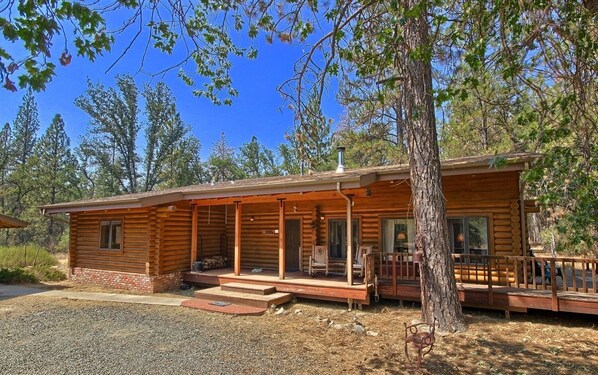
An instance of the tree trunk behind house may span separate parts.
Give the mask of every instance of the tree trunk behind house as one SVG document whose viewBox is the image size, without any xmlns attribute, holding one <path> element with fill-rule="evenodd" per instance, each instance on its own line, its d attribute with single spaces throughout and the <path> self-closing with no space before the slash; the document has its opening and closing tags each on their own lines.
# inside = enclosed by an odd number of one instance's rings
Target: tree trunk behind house
<svg viewBox="0 0 598 375">
<path fill-rule="evenodd" d="M 429 29 L 426 18 L 427 9 L 423 9 L 420 16 L 409 18 L 404 27 L 405 42 L 407 49 L 407 57 L 405 63 L 406 122 L 409 151 L 410 177 L 414 204 L 414 216 L 416 224 L 416 250 L 422 252 L 422 260 L 420 264 L 422 302 L 422 319 L 431 324 L 434 318 L 438 319 L 438 330 L 453 332 L 466 329 L 458 296 L 449 246 L 447 221 L 445 203 L 442 188 L 440 164 L 433 99 L 431 64 L 430 58 L 423 57 L 431 50 L 429 39 Z M 416 0 L 405 0 L 404 5 L 408 8 L 412 8 L 420 2 Z"/>
</svg>

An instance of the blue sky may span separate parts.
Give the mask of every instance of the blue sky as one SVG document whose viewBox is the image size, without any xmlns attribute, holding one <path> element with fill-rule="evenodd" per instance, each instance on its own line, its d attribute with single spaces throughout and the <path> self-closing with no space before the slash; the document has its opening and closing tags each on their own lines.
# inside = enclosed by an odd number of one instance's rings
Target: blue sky
<svg viewBox="0 0 598 375">
<path fill-rule="evenodd" d="M 202 143 L 201 157 L 204 161 L 209 154 L 211 146 L 220 136 L 221 131 L 225 133 L 230 145 L 236 148 L 248 141 L 254 135 L 269 148 L 274 149 L 284 141 L 284 134 L 293 124 L 293 114 L 286 106 L 276 87 L 293 75 L 293 64 L 307 46 L 293 46 L 276 42 L 272 45 L 265 43 L 261 37 L 257 40 L 258 56 L 254 61 L 235 57 L 231 73 L 235 88 L 240 92 L 232 106 L 216 106 L 207 100 L 193 96 L 191 87 L 185 85 L 176 75 L 176 70 L 169 72 L 163 79 L 175 94 L 178 108 L 184 121 L 192 127 L 192 131 Z M 44 91 L 36 94 L 42 131 L 47 127 L 56 113 L 60 113 L 64 118 L 67 132 L 71 138 L 72 144 L 77 144 L 79 139 L 84 133 L 89 120 L 87 115 L 74 104 L 74 100 L 85 92 L 87 79 L 113 87 L 116 74 L 135 74 L 140 63 L 141 43 L 131 50 L 108 74 L 104 72 L 116 60 L 124 47 L 123 41 L 127 39 L 121 36 L 111 53 L 99 58 L 93 63 L 76 55 L 69 66 L 63 67 L 58 64 L 57 74 Z M 2 89 L 0 93 L 0 124 L 14 121 L 25 90 L 21 89 L 15 93 Z M 336 90 L 330 90 L 324 99 L 324 114 L 338 120 L 343 110 L 335 101 Z M 155 70 L 167 66 L 176 58 L 160 53 L 155 53 L 146 59 Z M 156 83 L 159 79 L 140 73 L 134 76 L 140 88 L 143 83 Z M 60 51 L 56 50 L 53 58 L 58 59 Z M 194 65 L 188 65 L 187 70 L 194 71 Z M 143 110 L 142 99 L 140 95 L 140 105 Z M 13 46 L 14 52 L 19 46 Z"/>
</svg>

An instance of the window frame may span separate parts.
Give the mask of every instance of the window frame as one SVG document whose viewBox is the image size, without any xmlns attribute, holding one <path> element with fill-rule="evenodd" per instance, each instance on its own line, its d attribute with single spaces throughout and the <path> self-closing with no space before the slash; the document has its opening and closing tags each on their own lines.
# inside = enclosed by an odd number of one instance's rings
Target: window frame
<svg viewBox="0 0 598 375">
<path fill-rule="evenodd" d="M 108 252 L 113 254 L 118 253 L 122 254 L 124 251 L 124 218 L 107 218 L 99 220 L 98 245 L 98 251 L 102 253 L 106 253 Z M 120 225 L 119 247 L 120 248 L 116 249 L 111 246 L 114 244 L 112 236 L 113 230 L 113 226 L 117 224 Z M 105 223 L 109 223 L 108 226 L 108 247 L 102 247 L 102 227 L 106 225 Z"/>
<path fill-rule="evenodd" d="M 395 215 L 391 215 L 387 216 L 380 216 L 379 225 L 379 248 L 381 252 L 390 254 L 393 253 L 402 253 L 413 254 L 415 250 L 415 235 L 416 231 L 415 226 L 415 220 L 413 216 Z M 404 251 L 395 251 L 397 239 L 394 239 L 394 230 L 396 229 L 396 225 L 407 225 L 405 243 L 403 247 L 407 249 Z M 386 240 L 385 235 L 385 220 L 401 221 L 405 221 L 405 223 L 393 223 L 393 249 L 387 249 L 385 245 Z M 409 230 L 410 221 L 412 226 L 412 231 Z M 409 238 L 411 233 L 412 238 Z"/>
<path fill-rule="evenodd" d="M 482 255 L 491 256 L 494 252 L 492 215 L 477 213 L 469 213 L 467 214 L 447 215 L 447 226 L 449 237 L 449 245 L 451 254 L 474 255 Z M 487 249 L 486 253 L 478 254 L 471 254 L 469 243 L 470 243 L 469 236 L 470 232 L 469 227 L 469 220 L 478 218 L 485 219 L 486 221 L 486 241 Z M 462 220 L 463 226 L 464 241 L 463 242 L 463 252 L 459 253 L 455 253 L 454 242 L 454 234 L 451 229 L 452 227 L 450 221 Z M 465 258 L 455 259 L 455 263 L 470 264 L 485 264 L 485 260 L 477 261 L 473 260 L 469 257 Z"/>
<path fill-rule="evenodd" d="M 329 252 L 329 256 L 331 259 L 346 260 L 346 256 L 347 248 L 344 249 L 345 257 L 333 257 L 331 251 L 331 232 L 330 228 L 331 221 L 342 221 L 346 222 L 348 218 L 341 216 L 335 216 L 326 218 L 326 243 Z M 362 236 L 361 229 L 361 216 L 353 216 L 352 219 L 356 224 L 356 229 L 353 233 L 353 236 L 356 236 L 357 246 L 360 246 Z M 355 257 L 357 247 L 353 248 L 353 257 Z M 341 254 L 343 249 L 341 247 Z"/>
</svg>

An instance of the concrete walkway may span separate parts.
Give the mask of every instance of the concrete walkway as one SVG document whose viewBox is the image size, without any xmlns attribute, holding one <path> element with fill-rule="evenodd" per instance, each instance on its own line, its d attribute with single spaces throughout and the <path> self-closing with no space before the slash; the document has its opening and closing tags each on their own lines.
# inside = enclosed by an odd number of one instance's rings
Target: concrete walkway
<svg viewBox="0 0 598 375">
<path fill-rule="evenodd" d="M 154 305 L 181 306 L 182 302 L 190 298 L 179 298 L 161 297 L 149 295 L 135 295 L 108 293 L 82 292 L 78 291 L 58 290 L 49 290 L 38 288 L 27 287 L 18 285 L 10 285 L 0 284 L 0 299 L 5 298 L 32 295 L 46 297 L 62 298 L 78 300 L 86 300 L 110 302 L 130 303 Z"/>
</svg>

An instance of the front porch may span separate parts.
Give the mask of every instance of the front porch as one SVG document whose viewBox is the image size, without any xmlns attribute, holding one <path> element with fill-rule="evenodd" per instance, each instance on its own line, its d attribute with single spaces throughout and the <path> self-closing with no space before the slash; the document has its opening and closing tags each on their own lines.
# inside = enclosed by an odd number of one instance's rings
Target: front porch
<svg viewBox="0 0 598 375">
<path fill-rule="evenodd" d="M 287 272 L 284 279 L 280 279 L 277 270 L 264 270 L 254 273 L 251 268 L 242 268 L 240 274 L 236 276 L 233 268 L 226 268 L 197 272 L 191 271 L 183 273 L 183 281 L 204 286 L 216 286 L 231 283 L 239 283 L 274 286 L 278 292 L 291 293 L 297 297 L 342 302 L 349 302 L 366 305 L 370 303 L 370 293 L 374 287 L 373 283 L 366 284 L 363 279 L 355 278 L 353 285 L 348 285 L 346 275 L 333 275 L 312 277 L 303 272 Z"/>
</svg>

